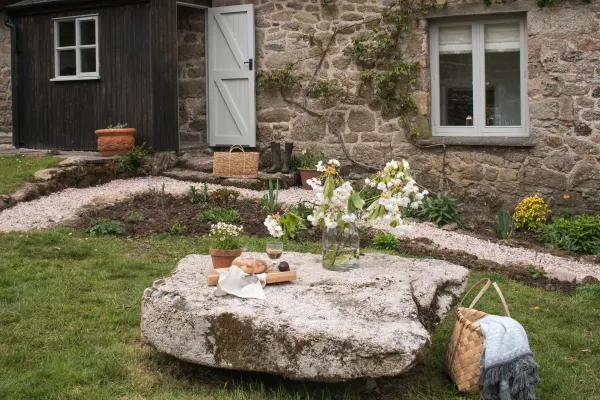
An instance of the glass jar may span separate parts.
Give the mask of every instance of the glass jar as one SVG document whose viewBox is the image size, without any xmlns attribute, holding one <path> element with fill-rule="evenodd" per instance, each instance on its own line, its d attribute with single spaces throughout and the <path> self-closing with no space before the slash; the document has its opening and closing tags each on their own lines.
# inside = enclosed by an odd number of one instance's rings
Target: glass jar
<svg viewBox="0 0 600 400">
<path fill-rule="evenodd" d="M 359 267 L 360 241 L 360 237 L 358 229 L 354 223 L 345 223 L 335 228 L 325 228 L 323 232 L 322 244 L 323 248 L 322 253 L 322 263 L 324 268 L 333 271 L 348 271 Z"/>
</svg>

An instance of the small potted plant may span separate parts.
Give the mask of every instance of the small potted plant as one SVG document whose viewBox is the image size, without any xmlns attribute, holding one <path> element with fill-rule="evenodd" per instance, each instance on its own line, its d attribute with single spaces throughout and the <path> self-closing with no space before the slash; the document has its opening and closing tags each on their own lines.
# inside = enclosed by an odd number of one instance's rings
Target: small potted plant
<svg viewBox="0 0 600 400">
<path fill-rule="evenodd" d="M 297 159 L 297 168 L 300 173 L 302 185 L 302 188 L 306 190 L 313 190 L 306 182 L 310 179 L 318 177 L 321 173 L 316 169 L 317 163 L 322 162 L 324 155 L 320 152 L 313 152 L 309 150 L 305 149 Z"/>
<path fill-rule="evenodd" d="M 243 227 L 221 222 L 212 225 L 209 235 L 210 243 L 209 253 L 211 256 L 214 269 L 221 268 L 227 268 L 231 266 L 234 259 L 238 257 L 242 254 L 242 250 L 239 237 L 243 234 Z"/>
<path fill-rule="evenodd" d="M 98 151 L 102 157 L 118 156 L 126 154 L 135 147 L 135 141 L 134 136 L 137 131 L 133 128 L 127 128 L 127 124 L 118 124 L 116 125 L 112 125 L 105 129 L 99 129 L 94 132 L 98 137 Z"/>
</svg>

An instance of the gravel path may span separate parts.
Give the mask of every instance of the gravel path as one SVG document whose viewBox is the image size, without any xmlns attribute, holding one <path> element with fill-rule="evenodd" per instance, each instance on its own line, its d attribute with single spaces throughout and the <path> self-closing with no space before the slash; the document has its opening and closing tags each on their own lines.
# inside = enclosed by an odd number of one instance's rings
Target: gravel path
<svg viewBox="0 0 600 400">
<path fill-rule="evenodd" d="M 166 193 L 175 194 L 185 194 L 191 185 L 199 187 L 199 183 L 182 181 L 163 177 L 146 177 L 123 180 L 116 180 L 103 185 L 82 189 L 71 188 L 28 202 L 20 203 L 15 206 L 0 213 L 0 232 L 17 231 L 23 231 L 55 227 L 75 218 L 83 207 L 96 203 L 104 203 L 120 201 L 139 193 L 145 192 L 153 189 L 162 190 L 163 185 Z M 296 188 L 280 191 L 279 200 L 281 204 L 291 205 L 312 197 L 312 192 Z M 263 192 L 253 190 L 236 188 L 243 198 L 259 198 L 263 196 Z M 208 184 L 209 192 L 222 186 Z"/>
<path fill-rule="evenodd" d="M 146 177 L 126 180 L 116 180 L 104 185 L 82 189 L 69 189 L 29 202 L 21 203 L 0 213 L 0 232 L 23 231 L 55 227 L 75 218 L 84 206 L 123 200 L 135 194 L 155 189 L 162 190 L 163 184 L 166 193 L 181 194 L 186 193 L 190 185 L 199 186 L 199 183 L 180 181 L 163 177 Z M 504 264 L 510 263 L 527 265 L 532 264 L 545 269 L 549 275 L 558 279 L 570 281 L 576 279 L 580 281 L 590 275 L 600 280 L 600 266 L 538 252 L 532 250 L 507 246 L 476 238 L 457 232 L 444 231 L 428 224 L 416 223 L 408 233 L 409 238 L 427 238 L 444 248 L 465 251 L 480 258 Z M 300 201 L 312 199 L 312 192 L 296 188 L 280 191 L 279 200 L 281 204 L 292 205 Z M 243 198 L 261 198 L 264 192 L 238 188 Z M 221 186 L 208 184 L 209 191 Z"/>
<path fill-rule="evenodd" d="M 576 279 L 579 283 L 589 276 L 600 279 L 600 265 L 584 263 L 578 261 L 528 249 L 508 246 L 476 238 L 457 232 L 445 231 L 424 223 L 417 223 L 408 233 L 408 237 L 413 238 L 425 237 L 444 248 L 455 250 L 461 250 L 485 260 L 495 261 L 500 264 L 519 264 L 532 265 L 543 268 L 549 276 L 565 281 L 572 281 Z"/>
</svg>

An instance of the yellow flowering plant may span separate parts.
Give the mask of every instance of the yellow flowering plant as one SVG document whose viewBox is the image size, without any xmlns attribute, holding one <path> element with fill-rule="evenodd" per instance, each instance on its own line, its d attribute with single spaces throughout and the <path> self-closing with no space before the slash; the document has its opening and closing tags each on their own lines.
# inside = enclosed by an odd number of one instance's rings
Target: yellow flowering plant
<svg viewBox="0 0 600 400">
<path fill-rule="evenodd" d="M 515 222 L 518 229 L 532 231 L 537 231 L 547 220 L 548 216 L 551 212 L 550 208 L 541 196 L 537 195 L 525 197 L 518 205 L 515 210 Z"/>
</svg>

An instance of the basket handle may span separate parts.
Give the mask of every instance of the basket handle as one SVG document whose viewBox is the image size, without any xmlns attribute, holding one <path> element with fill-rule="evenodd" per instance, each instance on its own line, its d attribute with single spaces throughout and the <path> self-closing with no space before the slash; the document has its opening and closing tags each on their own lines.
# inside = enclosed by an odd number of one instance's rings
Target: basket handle
<svg viewBox="0 0 600 400">
<path fill-rule="evenodd" d="M 244 146 L 238 145 L 232 145 L 229 151 L 230 154 L 233 150 L 240 150 L 245 153 L 245 151 L 243 147 Z"/>
<path fill-rule="evenodd" d="M 244 153 L 245 153 L 245 149 L 240 145 L 232 145 L 229 151 L 230 155 L 235 149 L 240 150 Z M 244 155 L 243 160 L 242 176 L 243 175 L 245 175 L 246 171 L 246 160 Z M 231 157 L 229 157 L 228 164 L 228 172 L 230 176 L 231 174 Z"/>
<path fill-rule="evenodd" d="M 486 283 L 471 303 L 468 308 L 472 309 L 487 291 L 492 284 L 498 295 L 501 301 L 504 313 L 506 316 L 510 317 L 510 312 L 506 301 L 500 288 L 496 282 L 492 283 L 490 279 L 484 278 L 472 286 L 470 290 L 466 294 L 460 302 L 459 307 L 469 295 L 478 287 L 483 283 Z"/>
</svg>

